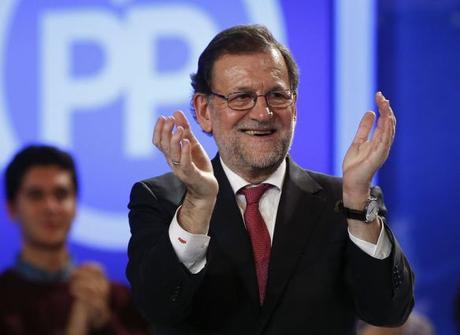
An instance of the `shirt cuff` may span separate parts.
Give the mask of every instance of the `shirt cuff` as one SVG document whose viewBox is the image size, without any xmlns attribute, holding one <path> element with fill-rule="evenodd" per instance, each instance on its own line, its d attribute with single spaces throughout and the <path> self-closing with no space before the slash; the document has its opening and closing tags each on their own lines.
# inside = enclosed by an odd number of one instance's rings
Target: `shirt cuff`
<svg viewBox="0 0 460 335">
<path fill-rule="evenodd" d="M 358 238 L 351 234 L 350 230 L 348 228 L 348 233 L 351 240 L 354 243 L 363 251 L 372 257 L 376 258 L 381 260 L 386 258 L 390 255 L 391 251 L 392 245 L 388 237 L 388 235 L 385 229 L 382 221 L 379 216 L 379 219 L 381 225 L 381 229 L 378 240 L 376 244 L 371 243 Z"/>
<path fill-rule="evenodd" d="M 195 274 L 201 271 L 206 266 L 206 254 L 210 239 L 209 236 L 201 234 L 192 234 L 182 228 L 179 224 L 177 218 L 179 207 L 174 216 L 169 227 L 169 236 L 174 250 L 178 258 L 191 273 Z"/>
</svg>

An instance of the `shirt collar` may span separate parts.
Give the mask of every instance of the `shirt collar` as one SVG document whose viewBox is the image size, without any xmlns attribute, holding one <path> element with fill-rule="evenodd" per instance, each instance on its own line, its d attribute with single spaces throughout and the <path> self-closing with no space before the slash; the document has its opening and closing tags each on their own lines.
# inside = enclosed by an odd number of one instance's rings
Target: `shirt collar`
<svg viewBox="0 0 460 335">
<path fill-rule="evenodd" d="M 17 273 L 24 278 L 31 281 L 38 283 L 53 283 L 64 282 L 69 278 L 72 271 L 74 267 L 74 262 L 70 259 L 65 266 L 61 269 L 55 272 L 49 272 L 39 268 L 21 259 L 20 254 L 16 259 L 13 269 Z"/>
<path fill-rule="evenodd" d="M 251 184 L 243 178 L 230 169 L 223 161 L 221 157 L 219 157 L 224 171 L 229 181 L 235 195 L 241 188 Z M 286 172 L 286 159 L 284 159 L 280 165 L 275 171 L 272 175 L 262 182 L 275 186 L 280 192 L 284 183 L 284 179 Z"/>
</svg>

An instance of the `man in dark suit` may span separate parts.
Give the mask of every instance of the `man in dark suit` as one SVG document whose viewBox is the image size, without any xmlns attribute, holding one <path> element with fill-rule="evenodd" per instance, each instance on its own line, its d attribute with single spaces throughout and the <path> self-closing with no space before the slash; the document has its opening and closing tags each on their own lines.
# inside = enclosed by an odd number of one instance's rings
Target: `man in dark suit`
<svg viewBox="0 0 460 335">
<path fill-rule="evenodd" d="M 381 93 L 375 94 L 380 116 L 375 133 L 369 137 L 376 115 L 370 111 L 364 115 L 354 140 L 344 159 L 342 179 L 304 170 L 294 163 L 288 155 L 296 120 L 297 67 L 288 50 L 276 41 L 266 28 L 259 26 L 237 26 L 218 33 L 200 56 L 197 73 L 192 76 L 194 116 L 203 130 L 213 136 L 220 153 L 211 161 L 193 134 L 184 113 L 176 112 L 170 117 L 160 117 L 155 127 L 153 141 L 170 165 L 173 173 L 136 183 L 131 193 L 129 217 L 132 235 L 129 246 L 129 261 L 127 272 L 137 304 L 145 316 L 154 324 L 158 334 L 353 334 L 356 316 L 374 325 L 398 326 L 405 321 L 413 305 L 413 275 L 406 259 L 385 222 L 386 211 L 379 188 L 370 188 L 372 177 L 388 156 L 395 132 L 395 118 L 388 101 Z"/>
</svg>

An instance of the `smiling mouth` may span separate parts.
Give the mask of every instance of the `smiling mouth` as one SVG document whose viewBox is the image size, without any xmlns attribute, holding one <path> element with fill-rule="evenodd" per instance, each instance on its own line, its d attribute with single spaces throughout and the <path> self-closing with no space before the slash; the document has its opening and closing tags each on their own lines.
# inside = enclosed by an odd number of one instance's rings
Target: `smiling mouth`
<svg viewBox="0 0 460 335">
<path fill-rule="evenodd" d="M 243 129 L 240 131 L 250 136 L 259 136 L 259 137 L 272 135 L 275 131 L 275 129 L 263 129 L 259 130 L 251 129 Z"/>
</svg>

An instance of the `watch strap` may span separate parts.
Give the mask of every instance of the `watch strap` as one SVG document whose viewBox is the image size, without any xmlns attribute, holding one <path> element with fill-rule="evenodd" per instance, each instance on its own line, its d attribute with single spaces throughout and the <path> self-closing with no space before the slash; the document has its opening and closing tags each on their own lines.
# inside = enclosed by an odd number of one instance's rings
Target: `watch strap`
<svg viewBox="0 0 460 335">
<path fill-rule="evenodd" d="M 374 202 L 378 200 L 374 197 L 370 197 L 362 210 L 351 209 L 344 206 L 343 201 L 344 200 L 339 200 L 336 204 L 336 209 L 335 207 L 336 212 L 340 212 L 346 216 L 346 218 L 361 221 L 365 223 L 369 223 L 374 220 L 372 220 L 372 219 L 368 221 L 368 216 L 369 206 L 371 202 Z"/>
<path fill-rule="evenodd" d="M 362 221 L 366 222 L 366 211 L 364 210 L 359 210 L 351 209 L 346 207 L 345 208 L 342 200 L 339 200 L 336 205 L 337 212 L 343 213 L 346 217 L 346 218 L 356 220 Z"/>
</svg>

